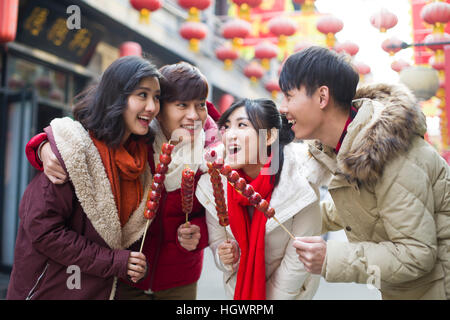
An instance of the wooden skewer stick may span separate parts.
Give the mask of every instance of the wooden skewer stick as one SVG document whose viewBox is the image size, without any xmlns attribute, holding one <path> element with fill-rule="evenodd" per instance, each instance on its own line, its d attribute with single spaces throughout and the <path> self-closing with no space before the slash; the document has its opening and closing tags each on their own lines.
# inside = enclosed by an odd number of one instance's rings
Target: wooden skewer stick
<svg viewBox="0 0 450 320">
<path fill-rule="evenodd" d="M 229 242 L 228 236 L 226 228 L 226 226 L 224 226 L 225 235 L 226 239 L 226 242 Z"/>
<path fill-rule="evenodd" d="M 288 233 L 292 240 L 295 240 L 295 238 L 289 230 L 280 222 L 279 221 L 274 215 L 272 218 Z"/>
<path fill-rule="evenodd" d="M 138 252 L 142 253 L 143 246 L 147 231 L 149 227 L 150 221 L 148 218 L 146 224 L 143 237 L 141 243 L 140 247 L 140 251 Z"/>
<path fill-rule="evenodd" d="M 274 216 L 272 218 L 288 233 L 291 239 L 295 241 L 295 238 L 289 230 Z M 234 184 L 230 182 L 227 182 L 234 187 L 236 191 L 242 195 L 242 192 L 237 189 L 236 188 Z"/>
</svg>

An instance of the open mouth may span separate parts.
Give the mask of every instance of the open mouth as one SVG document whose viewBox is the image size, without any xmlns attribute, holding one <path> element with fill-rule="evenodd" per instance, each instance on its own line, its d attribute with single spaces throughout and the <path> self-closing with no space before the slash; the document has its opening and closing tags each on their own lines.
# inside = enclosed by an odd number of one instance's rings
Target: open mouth
<svg viewBox="0 0 450 320">
<path fill-rule="evenodd" d="M 137 117 L 139 121 L 140 121 L 142 125 L 147 126 L 148 126 L 151 120 L 151 118 L 146 116 L 139 116 Z"/>
<path fill-rule="evenodd" d="M 197 132 L 202 129 L 202 126 L 200 125 L 181 125 L 181 129 L 182 127 L 183 129 L 188 131 L 189 133 L 189 134 L 193 135 Z"/>
<path fill-rule="evenodd" d="M 296 120 L 294 119 L 288 119 L 288 123 L 292 126 L 296 124 Z"/>
<path fill-rule="evenodd" d="M 241 149 L 242 148 L 238 145 L 230 145 L 227 149 L 229 155 L 234 155 L 238 153 Z"/>
</svg>

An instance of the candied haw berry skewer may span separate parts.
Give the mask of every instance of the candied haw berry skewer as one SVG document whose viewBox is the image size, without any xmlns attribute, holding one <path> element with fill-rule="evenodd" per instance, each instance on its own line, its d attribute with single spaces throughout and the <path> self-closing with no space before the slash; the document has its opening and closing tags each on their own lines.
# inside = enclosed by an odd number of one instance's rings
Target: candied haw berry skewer
<svg viewBox="0 0 450 320">
<path fill-rule="evenodd" d="M 232 170 L 230 166 L 224 164 L 217 160 L 212 162 L 210 168 L 213 168 L 218 171 L 227 178 L 228 182 L 240 193 L 248 199 L 250 203 L 258 210 L 262 212 L 268 219 L 273 218 L 289 235 L 294 241 L 296 239 L 292 234 L 275 216 L 275 211 L 269 204 L 266 200 L 262 198 L 260 194 L 254 190 L 252 186 L 246 183 L 245 179 L 241 178 L 236 170 Z M 216 159 L 215 154 L 209 154 L 209 159 Z"/>
<path fill-rule="evenodd" d="M 186 216 L 186 225 L 189 221 L 188 219 L 189 215 L 192 211 L 193 204 L 194 188 L 194 178 L 195 174 L 193 170 L 187 167 L 182 171 L 181 188 L 181 192 L 182 210 Z"/>
<path fill-rule="evenodd" d="M 224 187 L 221 178 L 219 170 L 223 165 L 220 160 L 216 160 L 217 153 L 213 150 L 206 155 L 207 163 L 208 168 L 209 168 L 208 172 L 210 175 L 210 180 L 212 184 L 216 210 L 220 225 L 224 227 L 226 238 L 227 243 L 228 241 L 228 236 L 225 227 L 229 225 L 229 221 L 227 208 L 226 201 L 224 195 Z"/>
<path fill-rule="evenodd" d="M 140 248 L 140 252 L 142 252 L 143 245 L 150 222 L 155 216 L 158 210 L 162 191 L 164 187 L 165 174 L 166 174 L 168 170 L 168 166 L 171 161 L 171 153 L 175 146 L 170 143 L 171 141 L 167 143 L 163 143 L 160 155 L 160 161 L 156 168 L 156 173 L 154 174 L 152 184 L 147 197 L 146 208 L 144 212 L 144 216 L 147 220 L 145 229 Z"/>
</svg>

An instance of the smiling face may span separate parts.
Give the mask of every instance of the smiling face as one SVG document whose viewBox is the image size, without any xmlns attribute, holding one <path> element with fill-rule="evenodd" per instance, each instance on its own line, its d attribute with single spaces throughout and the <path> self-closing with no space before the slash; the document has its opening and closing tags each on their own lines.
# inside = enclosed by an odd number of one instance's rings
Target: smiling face
<svg viewBox="0 0 450 320">
<path fill-rule="evenodd" d="M 137 87 L 128 97 L 127 106 L 123 114 L 123 117 L 125 125 L 125 133 L 122 142 L 125 142 L 131 134 L 144 135 L 148 133 L 150 121 L 158 114 L 160 107 L 159 101 L 160 97 L 160 89 L 159 80 L 154 77 L 142 79 Z"/>
<path fill-rule="evenodd" d="M 242 106 L 234 110 L 230 115 L 221 128 L 222 138 L 225 148 L 225 163 L 229 164 L 234 169 L 238 169 L 243 168 L 249 165 L 258 165 L 258 147 L 259 143 L 258 134 L 256 130 L 250 121 L 246 112 L 245 107 Z"/>
<path fill-rule="evenodd" d="M 280 108 L 280 112 L 284 113 L 289 122 L 293 124 L 291 128 L 294 132 L 297 139 L 317 139 L 317 133 L 323 124 L 323 113 L 320 107 L 320 101 L 321 103 L 319 88 L 310 96 L 308 96 L 305 87 L 301 85 L 300 89 L 293 89 L 285 93 L 283 101 Z"/>
<path fill-rule="evenodd" d="M 179 136 L 183 136 L 183 141 L 193 141 L 195 135 L 197 135 L 202 129 L 207 117 L 207 113 L 206 100 L 197 100 L 185 101 L 180 101 L 166 102 L 157 117 L 159 121 L 164 134 L 167 139 L 171 139 L 177 141 Z"/>
</svg>

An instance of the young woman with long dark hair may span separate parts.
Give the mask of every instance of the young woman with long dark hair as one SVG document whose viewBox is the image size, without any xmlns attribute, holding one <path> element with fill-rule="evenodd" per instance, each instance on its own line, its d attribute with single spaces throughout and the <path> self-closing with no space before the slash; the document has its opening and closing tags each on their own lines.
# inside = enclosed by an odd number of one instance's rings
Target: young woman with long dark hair
<svg viewBox="0 0 450 320">
<path fill-rule="evenodd" d="M 175 64 L 161 67 L 161 107 L 159 113 L 150 125 L 151 139 L 149 143 L 148 161 L 153 175 L 159 160 L 159 155 L 162 145 L 170 140 L 176 146 L 172 152 L 172 160 L 165 175 L 164 186 L 158 211 L 149 228 L 143 247 L 143 252 L 147 258 L 149 270 L 145 278 L 137 284 L 126 281 L 119 282 L 118 299 L 196 299 L 197 283 L 202 269 L 203 257 L 203 250 L 208 244 L 208 236 L 204 209 L 194 196 L 193 209 L 189 217 L 189 224 L 185 224 L 185 214 L 182 209 L 181 196 L 181 172 L 188 165 L 195 173 L 195 187 L 200 176 L 205 168 L 202 168 L 204 148 L 215 143 L 213 133 L 218 130 L 213 118 L 218 119 L 219 115 L 212 104 L 206 101 L 208 93 L 208 83 L 203 74 L 196 67 L 184 62 Z M 49 147 L 45 144 L 41 151 L 45 171 L 56 184 L 66 180 L 66 176 Z M 38 168 L 43 169 L 34 159 L 37 148 L 36 142 L 31 145 L 28 159 Z M 138 249 L 136 243 L 134 249 Z"/>
<path fill-rule="evenodd" d="M 19 211 L 20 221 L 15 250 L 14 263 L 7 295 L 7 299 L 115 299 L 117 279 L 125 279 L 136 282 L 144 277 L 147 267 L 145 255 L 126 249 L 143 235 L 145 223 L 143 212 L 146 200 L 145 195 L 150 188 L 151 176 L 147 160 L 147 144 L 150 122 L 159 111 L 160 73 L 149 61 L 136 57 L 125 57 L 115 61 L 103 74 L 98 85 L 92 87 L 79 97 L 73 112 L 75 121 L 69 118 L 55 119 L 45 131 L 51 149 L 64 168 L 65 173 L 71 181 L 61 185 L 52 184 L 45 174 L 39 172 L 24 192 Z"/>
<path fill-rule="evenodd" d="M 306 145 L 299 143 L 292 143 L 293 135 L 287 120 L 282 117 L 274 103 L 266 99 L 243 99 L 233 104 L 220 118 L 219 124 L 225 149 L 224 158 L 225 162 L 238 172 L 275 210 L 277 219 L 295 236 L 319 235 L 321 228 L 321 219 L 319 207 L 319 186 L 323 177 L 321 167 L 309 157 Z M 299 261 L 290 237 L 273 219 L 268 220 L 263 213 L 250 205 L 249 201 L 229 184 L 223 175 L 222 179 L 228 209 L 229 223 L 225 230 L 219 224 L 216 212 L 213 190 L 209 177 L 205 175 L 200 179 L 196 193 L 198 199 L 206 209 L 210 246 L 216 256 L 216 264 L 224 273 L 224 285 L 229 296 L 235 299 L 311 299 L 318 286 L 319 278 L 306 272 L 303 265 Z"/>
</svg>

